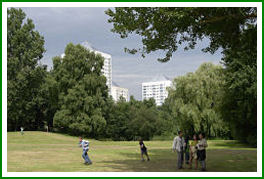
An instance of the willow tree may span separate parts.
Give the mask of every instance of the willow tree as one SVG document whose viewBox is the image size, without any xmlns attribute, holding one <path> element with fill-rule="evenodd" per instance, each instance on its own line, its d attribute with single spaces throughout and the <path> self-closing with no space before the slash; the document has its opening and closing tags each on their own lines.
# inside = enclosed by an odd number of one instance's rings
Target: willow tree
<svg viewBox="0 0 264 179">
<path fill-rule="evenodd" d="M 169 94 L 168 98 L 166 102 L 170 107 L 172 115 L 177 122 L 176 123 L 181 130 L 188 134 L 192 134 L 201 131 L 206 133 L 209 137 L 214 135 L 214 137 L 227 135 L 228 129 L 219 112 L 218 107 L 221 103 L 222 88 L 224 84 L 223 72 L 223 68 L 218 65 L 214 65 L 211 63 L 203 63 L 195 73 L 189 73 L 184 76 L 181 76 L 174 79 L 172 88 L 169 89 Z"/>
</svg>

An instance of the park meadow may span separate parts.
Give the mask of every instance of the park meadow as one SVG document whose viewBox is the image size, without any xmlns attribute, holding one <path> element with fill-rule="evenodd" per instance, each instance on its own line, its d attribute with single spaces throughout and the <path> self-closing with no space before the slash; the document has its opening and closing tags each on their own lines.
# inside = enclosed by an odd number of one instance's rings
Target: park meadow
<svg viewBox="0 0 264 179">
<path fill-rule="evenodd" d="M 26 132 L 23 136 L 18 132 L 7 132 L 8 142 L 7 148 L 8 150 L 7 160 L 8 158 L 7 168 L 8 172 L 199 172 L 200 170 L 188 169 L 188 165 L 184 170 L 177 170 L 177 154 L 172 152 L 171 148 L 173 139 L 169 139 L 164 141 L 157 140 L 149 141 L 145 141 L 151 160 L 143 162 L 140 159 L 140 150 L 137 141 L 106 141 L 90 140 L 90 148 L 89 155 L 94 164 L 90 165 L 83 165 L 80 153 L 82 149 L 78 145 L 78 137 L 74 137 L 60 134 L 43 132 Z M 253 148 L 233 140 L 209 140 L 207 154 L 207 170 L 210 172 L 256 172 L 257 168 L 257 149 Z"/>
</svg>

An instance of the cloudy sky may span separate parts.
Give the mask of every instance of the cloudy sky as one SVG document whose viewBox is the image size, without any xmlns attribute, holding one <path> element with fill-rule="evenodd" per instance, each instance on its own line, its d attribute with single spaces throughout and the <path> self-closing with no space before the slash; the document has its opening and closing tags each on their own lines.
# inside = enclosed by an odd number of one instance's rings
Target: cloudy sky
<svg viewBox="0 0 264 179">
<path fill-rule="evenodd" d="M 136 99 L 141 99 L 141 83 L 149 81 L 157 75 L 165 75 L 170 78 L 185 74 L 185 73 L 195 71 L 203 62 L 211 62 L 218 64 L 221 58 L 221 53 L 219 52 L 213 55 L 201 52 L 201 49 L 208 44 L 208 40 L 201 41 L 195 50 L 184 51 L 180 48 L 177 52 L 173 54 L 173 58 L 168 63 L 161 63 L 156 60 L 159 56 L 162 56 L 162 52 L 152 53 L 148 55 L 144 59 L 137 55 L 133 55 L 124 53 L 124 47 L 140 47 L 141 43 L 140 37 L 136 35 L 132 35 L 127 39 L 121 39 L 118 34 L 111 33 L 112 24 L 107 23 L 108 16 L 103 12 L 108 8 L 89 8 L 85 7 L 81 8 L 43 8 L 29 7 L 31 8 L 22 8 L 26 13 L 28 18 L 31 18 L 36 26 L 36 29 L 44 36 L 46 52 L 42 60 L 42 64 L 47 64 L 51 69 L 52 65 L 52 57 L 62 54 L 66 45 L 71 42 L 75 44 L 81 43 L 87 40 L 94 47 L 100 51 L 108 53 L 112 55 L 113 75 L 113 81 L 121 86 L 129 89 L 129 94 L 134 95 Z"/>
</svg>

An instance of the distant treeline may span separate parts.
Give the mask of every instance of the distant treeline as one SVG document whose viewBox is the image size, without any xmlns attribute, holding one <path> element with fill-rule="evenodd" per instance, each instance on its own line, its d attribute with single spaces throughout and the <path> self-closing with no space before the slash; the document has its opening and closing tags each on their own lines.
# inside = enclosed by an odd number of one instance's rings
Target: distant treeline
<svg viewBox="0 0 264 179">
<path fill-rule="evenodd" d="M 215 65 L 211 63 L 203 63 L 196 72 L 175 78 L 172 87 L 168 89 L 169 95 L 162 106 L 156 107 L 154 99 L 138 101 L 131 95 L 129 103 L 121 98 L 116 104 L 108 94 L 108 89 L 106 85 L 106 78 L 102 75 L 103 57 L 92 52 L 79 45 L 68 44 L 65 49 L 65 57 L 57 56 L 53 58 L 53 67 L 49 72 L 44 65 L 39 63 L 45 51 L 44 46 L 44 37 L 36 31 L 32 20 L 26 19 L 26 15 L 21 9 L 9 8 L 8 12 L 7 55 L 7 80 L 7 107 L 8 111 L 7 126 L 8 131 L 18 130 L 22 126 L 27 130 L 44 130 L 48 127 L 52 131 L 101 139 L 108 138 L 115 140 L 137 140 L 141 138 L 148 141 L 155 135 L 174 135 L 181 129 L 187 136 L 202 131 L 210 138 L 238 139 L 256 146 L 257 104 L 256 81 L 256 30 L 246 31 L 241 38 L 241 48 L 226 50 L 222 61 L 224 65 Z"/>
</svg>

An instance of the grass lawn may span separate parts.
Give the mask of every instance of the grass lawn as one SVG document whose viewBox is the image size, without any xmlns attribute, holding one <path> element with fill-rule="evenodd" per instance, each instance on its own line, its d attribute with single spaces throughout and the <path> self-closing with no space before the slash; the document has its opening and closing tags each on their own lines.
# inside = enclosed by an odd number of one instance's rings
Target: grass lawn
<svg viewBox="0 0 264 179">
<path fill-rule="evenodd" d="M 151 161 L 145 162 L 140 162 L 140 149 L 137 141 L 121 141 L 119 142 L 90 140 L 90 148 L 89 155 L 94 164 L 85 166 L 81 157 L 82 149 L 78 147 L 78 138 L 70 136 L 52 133 L 38 132 L 27 132 L 22 136 L 17 132 L 8 132 L 7 156 L 7 168 L 8 172 L 82 172 L 89 171 L 98 172 L 106 171 L 117 172 L 175 172 L 185 172 L 198 171 L 189 169 L 177 170 L 176 166 L 177 160 L 177 154 L 171 152 L 172 138 L 167 141 L 145 141 L 145 145 L 147 146 Z M 257 172 L 257 152 L 256 148 L 251 148 L 234 141 L 213 140 L 215 141 L 208 141 L 207 160 L 207 171 L 212 172 Z"/>
</svg>

